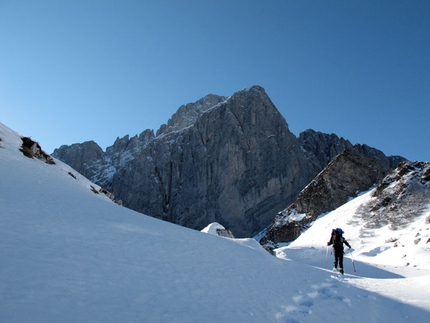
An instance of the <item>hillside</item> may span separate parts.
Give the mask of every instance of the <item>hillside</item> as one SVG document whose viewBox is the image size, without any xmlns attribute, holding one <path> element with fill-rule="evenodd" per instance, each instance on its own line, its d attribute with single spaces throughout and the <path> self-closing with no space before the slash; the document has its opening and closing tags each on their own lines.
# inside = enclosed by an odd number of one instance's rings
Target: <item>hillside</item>
<svg viewBox="0 0 430 323">
<path fill-rule="evenodd" d="M 430 280 L 428 280 L 430 271 L 430 204 L 428 198 L 424 209 L 419 202 L 416 208 L 410 208 L 417 211 L 409 221 L 401 226 L 393 226 L 388 222 L 376 226 L 363 215 L 362 209 L 375 201 L 376 188 L 361 195 L 335 210 L 317 219 L 308 230 L 293 242 L 286 246 L 273 250 L 278 257 L 318 267 L 333 268 L 333 257 L 331 247 L 327 247 L 325 243 L 329 240 L 331 229 L 339 227 L 345 231 L 344 236 L 352 247 L 351 251 L 346 247 L 346 258 L 344 264 L 346 272 L 354 275 L 348 280 L 350 284 L 395 299 L 399 299 L 403 302 L 414 304 L 430 309 Z M 354 280 L 355 275 L 362 277 Z"/>
<path fill-rule="evenodd" d="M 0 123 L 0 259 L 0 322 L 280 322 L 333 322 L 341 317 L 351 321 L 380 322 L 384 320 L 392 322 L 424 322 L 430 313 L 429 292 L 429 255 L 425 245 L 413 245 L 406 235 L 404 242 L 412 261 L 413 250 L 421 254 L 421 263 L 414 262 L 415 267 L 400 268 L 397 259 L 370 264 L 362 263 L 374 254 L 382 254 L 379 249 L 373 250 L 368 244 L 370 238 L 359 236 L 360 224 L 350 222 L 353 212 L 367 195 L 361 196 L 335 211 L 321 218 L 287 250 L 279 250 L 279 256 L 293 260 L 287 261 L 274 257 L 262 249 L 255 240 L 224 238 L 182 227 L 146 216 L 113 203 L 107 196 L 98 192 L 98 187 L 58 160 L 53 164 L 47 164 L 37 159 L 25 157 L 19 150 L 22 143 L 21 136 Z M 324 268 L 325 242 L 330 228 L 335 225 L 344 227 L 355 250 L 357 273 L 347 267 L 347 275 L 340 277 Z M 429 224 L 421 223 L 430 215 L 427 210 L 411 225 L 427 230 Z M 373 235 L 387 236 L 383 230 L 374 228 Z M 417 230 L 407 227 L 408 233 L 413 234 Z M 382 248 L 382 244 L 374 244 L 373 248 Z M 311 258 L 308 253 L 319 255 Z M 310 258 L 315 263 L 307 264 Z"/>
</svg>

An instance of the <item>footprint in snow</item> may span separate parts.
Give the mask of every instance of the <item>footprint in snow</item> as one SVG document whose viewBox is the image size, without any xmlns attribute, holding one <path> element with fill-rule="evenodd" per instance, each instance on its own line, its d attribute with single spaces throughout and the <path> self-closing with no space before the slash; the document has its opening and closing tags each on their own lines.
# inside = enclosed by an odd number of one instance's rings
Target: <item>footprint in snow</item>
<svg viewBox="0 0 430 323">
<path fill-rule="evenodd" d="M 337 300 L 345 303 L 351 306 L 351 300 L 347 297 L 340 295 L 338 291 L 340 284 L 332 284 L 328 278 L 326 283 L 316 284 L 311 286 L 312 290 L 306 293 L 300 292 L 292 297 L 292 303 L 282 308 L 282 313 L 278 313 L 277 316 L 278 322 L 287 323 L 292 323 L 299 322 L 293 316 L 307 316 L 312 314 L 311 308 L 314 304 L 316 300 L 320 299 L 324 300 L 325 299 Z"/>
<path fill-rule="evenodd" d="M 323 283 L 318 285 L 314 285 L 312 286 L 315 290 L 316 291 L 312 294 L 313 293 L 309 293 L 314 296 L 316 298 L 318 297 L 322 299 L 332 299 L 341 301 L 351 306 L 351 301 L 348 297 L 340 295 L 338 291 L 340 285 L 327 282 L 328 283 Z M 327 281 L 329 281 L 328 278 Z M 332 277 L 335 278 L 337 277 Z"/>
</svg>

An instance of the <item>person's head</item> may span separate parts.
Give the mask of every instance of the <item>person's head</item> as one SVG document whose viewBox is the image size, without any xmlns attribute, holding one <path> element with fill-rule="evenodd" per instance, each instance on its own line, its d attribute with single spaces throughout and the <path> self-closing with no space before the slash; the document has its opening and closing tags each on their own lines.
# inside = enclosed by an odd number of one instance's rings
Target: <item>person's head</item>
<svg viewBox="0 0 430 323">
<path fill-rule="evenodd" d="M 336 228 L 336 231 L 342 234 L 345 232 L 340 228 Z"/>
</svg>

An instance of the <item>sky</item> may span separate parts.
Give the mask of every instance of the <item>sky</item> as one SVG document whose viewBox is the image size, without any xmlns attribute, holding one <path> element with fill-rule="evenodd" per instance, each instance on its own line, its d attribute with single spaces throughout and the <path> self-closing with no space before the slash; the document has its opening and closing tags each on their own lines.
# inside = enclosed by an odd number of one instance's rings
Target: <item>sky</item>
<svg viewBox="0 0 430 323">
<path fill-rule="evenodd" d="M 295 136 L 307 129 L 336 134 L 354 143 L 365 144 L 380 149 L 387 155 L 400 155 L 411 160 L 429 161 L 430 111 L 430 2 L 426 0 L 335 1 L 241 0 L 116 1 L 88 0 L 65 1 L 0 0 L 0 122 L 39 142 L 48 154 L 62 145 L 94 140 L 104 149 L 127 134 L 133 136 L 147 129 L 157 130 L 180 106 L 197 100 L 208 94 L 228 96 L 253 84 L 262 86 L 286 120 Z"/>
<path fill-rule="evenodd" d="M 94 194 L 92 189 L 100 189 L 61 161 L 52 166 L 24 156 L 19 150 L 21 143 L 20 136 L 0 123 L 0 206 L 0 321 L 9 323 L 68 322 L 178 322 L 316 323 L 337 321 L 354 322 L 427 322 L 430 310 L 430 256 L 425 242 L 429 234 L 429 208 L 406 228 L 396 231 L 363 227 L 353 210 L 370 199 L 370 193 L 364 194 L 318 220 L 291 245 L 277 249 L 275 257 L 266 252 L 255 239 L 232 239 L 215 236 L 213 229 L 222 225 L 213 223 L 200 232 L 149 217 L 113 203 L 103 194 Z M 345 276 L 331 271 L 332 256 L 326 246 L 333 225 L 341 225 L 352 248 L 346 253 L 344 261 Z M 400 247 L 394 247 L 393 237 L 397 237 Z M 417 232 L 422 239 L 416 244 Z"/>
</svg>

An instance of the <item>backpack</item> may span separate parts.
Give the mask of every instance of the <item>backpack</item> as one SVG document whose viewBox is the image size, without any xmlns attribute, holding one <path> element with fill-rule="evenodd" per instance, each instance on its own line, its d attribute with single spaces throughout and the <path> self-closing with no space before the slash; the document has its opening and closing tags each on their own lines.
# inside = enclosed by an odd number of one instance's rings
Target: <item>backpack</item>
<svg viewBox="0 0 430 323">
<path fill-rule="evenodd" d="M 343 244 L 342 234 L 343 232 L 341 229 L 337 228 L 332 230 L 332 236 L 331 241 L 333 245 L 333 247 L 341 247 Z"/>
</svg>

